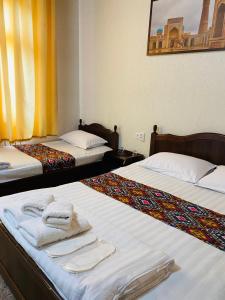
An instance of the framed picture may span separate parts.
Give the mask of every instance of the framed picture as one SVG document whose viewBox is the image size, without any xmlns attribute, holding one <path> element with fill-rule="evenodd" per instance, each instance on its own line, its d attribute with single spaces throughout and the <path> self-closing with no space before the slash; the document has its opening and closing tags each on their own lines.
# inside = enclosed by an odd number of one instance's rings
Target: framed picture
<svg viewBox="0 0 225 300">
<path fill-rule="evenodd" d="M 151 0 L 151 6 L 149 27 L 147 55 L 169 54 L 189 52 L 221 50 L 225 50 L 225 0 Z"/>
</svg>

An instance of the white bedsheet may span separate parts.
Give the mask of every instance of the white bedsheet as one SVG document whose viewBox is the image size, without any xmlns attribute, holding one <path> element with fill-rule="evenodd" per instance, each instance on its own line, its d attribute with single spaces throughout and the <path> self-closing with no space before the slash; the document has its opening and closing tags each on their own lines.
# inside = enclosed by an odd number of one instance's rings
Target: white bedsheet
<svg viewBox="0 0 225 300">
<path fill-rule="evenodd" d="M 75 208 L 95 226 L 101 227 L 103 236 L 105 227 L 100 225 L 109 224 L 123 232 L 153 248 L 163 251 L 173 258 L 180 269 L 159 285 L 142 296 L 142 299 L 155 300 L 197 300 L 201 299 L 208 300 L 224 300 L 225 296 L 225 278 L 224 274 L 225 266 L 225 253 L 183 232 L 161 222 L 132 208 L 93 190 L 79 183 L 73 183 L 62 186 L 45 190 L 33 191 L 5 197 L 2 197 L 0 203 L 0 213 L 2 213 L 2 208 L 7 203 L 18 201 L 24 202 L 34 193 L 53 193 L 56 198 L 64 199 L 73 203 Z M 163 190 L 171 193 L 184 199 L 221 213 L 225 214 L 225 195 L 198 187 L 188 183 L 139 167 L 137 163 L 114 171 L 120 175 Z M 76 299 L 76 287 L 74 283 L 72 275 L 63 271 L 49 259 L 43 251 L 36 250 L 32 247 L 14 230 L 13 231 L 16 239 L 43 270 L 54 284 L 57 290 L 63 295 L 65 299 Z"/>
<path fill-rule="evenodd" d="M 20 151 L 12 146 L 5 146 L 0 148 L 0 161 L 5 161 L 10 163 L 11 167 L 8 169 L 0 170 L 0 183 L 41 174 L 43 173 L 42 166 L 41 162 L 34 158 Z M 72 155 L 76 160 L 76 166 L 79 166 L 99 161 L 103 158 L 105 152 L 112 150 L 106 146 L 102 146 L 90 149 L 85 150 L 74 146 L 62 140 L 57 140 L 41 143 L 44 145 L 60 151 L 66 152 Z"/>
</svg>

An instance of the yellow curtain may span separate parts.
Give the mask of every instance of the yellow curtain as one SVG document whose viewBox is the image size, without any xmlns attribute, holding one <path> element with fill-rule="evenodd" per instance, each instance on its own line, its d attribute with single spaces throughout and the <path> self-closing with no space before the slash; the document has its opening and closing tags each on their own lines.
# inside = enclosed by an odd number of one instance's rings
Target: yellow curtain
<svg viewBox="0 0 225 300">
<path fill-rule="evenodd" d="M 55 57 L 55 0 L 0 0 L 0 139 L 6 139 L 11 141 L 18 140 L 29 139 L 35 136 L 44 136 L 57 134 L 56 80 Z"/>
</svg>

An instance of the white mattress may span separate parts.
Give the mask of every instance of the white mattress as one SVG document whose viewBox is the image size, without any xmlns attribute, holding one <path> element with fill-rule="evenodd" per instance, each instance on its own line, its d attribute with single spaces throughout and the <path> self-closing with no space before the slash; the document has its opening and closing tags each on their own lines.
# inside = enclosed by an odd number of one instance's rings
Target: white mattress
<svg viewBox="0 0 225 300">
<path fill-rule="evenodd" d="M 2 214 L 2 209 L 5 205 L 15 201 L 19 201 L 23 202 L 28 200 L 31 194 L 38 193 L 41 197 L 41 193 L 53 193 L 58 198 L 64 199 L 72 202 L 82 215 L 88 219 L 93 226 L 101 226 L 104 233 L 105 224 L 110 224 L 122 232 L 127 233 L 134 238 L 152 247 L 165 252 L 170 256 L 174 258 L 178 267 L 177 271 L 166 280 L 159 285 L 142 296 L 142 299 L 155 300 L 178 300 L 183 299 L 190 300 L 224 300 L 225 296 L 225 278 L 224 274 L 225 266 L 225 253 L 222 251 L 199 240 L 181 231 L 163 223 L 130 207 L 91 189 L 78 182 L 48 189 L 36 191 L 32 191 L 6 197 L 2 197 L 0 203 L 0 214 Z M 144 169 L 136 164 L 115 170 L 117 174 L 160 189 L 171 193 L 184 199 L 208 208 L 220 213 L 225 214 L 225 195 L 223 194 L 204 189 L 182 181 Z M 43 251 L 35 249 L 26 242 L 15 229 L 8 228 L 19 242 L 45 273 L 65 299 L 78 299 L 76 292 L 76 287 L 74 275 L 69 274 L 63 271 L 47 257 Z"/>
<path fill-rule="evenodd" d="M 42 165 L 40 161 L 20 151 L 12 146 L 5 146 L 0 148 L 0 161 L 5 161 L 11 163 L 10 169 L 0 170 L 0 183 L 41 174 L 43 173 Z M 112 149 L 106 146 L 102 146 L 90 149 L 85 150 L 74 146 L 62 140 L 57 140 L 55 141 L 50 141 L 42 144 L 51 148 L 71 154 L 76 160 L 76 166 L 79 166 L 99 161 L 103 158 L 105 152 L 106 152 Z"/>
</svg>

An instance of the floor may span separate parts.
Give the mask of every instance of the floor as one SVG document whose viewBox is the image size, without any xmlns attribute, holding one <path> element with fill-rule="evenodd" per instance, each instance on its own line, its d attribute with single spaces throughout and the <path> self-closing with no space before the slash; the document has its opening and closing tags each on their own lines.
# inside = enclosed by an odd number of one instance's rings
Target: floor
<svg viewBox="0 0 225 300">
<path fill-rule="evenodd" d="M 6 285 L 4 281 L 0 275 L 0 300 L 15 300 L 14 296 L 12 294 L 9 289 Z"/>
</svg>

